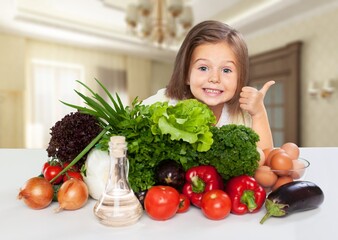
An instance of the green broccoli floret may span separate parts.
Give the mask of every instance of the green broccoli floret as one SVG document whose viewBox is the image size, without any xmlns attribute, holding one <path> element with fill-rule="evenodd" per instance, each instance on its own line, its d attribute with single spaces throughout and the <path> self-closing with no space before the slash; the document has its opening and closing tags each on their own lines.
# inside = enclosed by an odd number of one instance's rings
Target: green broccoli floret
<svg viewBox="0 0 338 240">
<path fill-rule="evenodd" d="M 214 165 L 225 181 L 234 176 L 245 174 L 253 176 L 258 166 L 258 162 L 260 157 L 258 152 L 256 143 L 259 141 L 259 136 L 250 128 L 240 125 L 231 124 L 220 127 L 222 128 L 212 127 L 211 129 L 214 141 L 209 151 L 198 153 L 199 164 Z"/>
</svg>

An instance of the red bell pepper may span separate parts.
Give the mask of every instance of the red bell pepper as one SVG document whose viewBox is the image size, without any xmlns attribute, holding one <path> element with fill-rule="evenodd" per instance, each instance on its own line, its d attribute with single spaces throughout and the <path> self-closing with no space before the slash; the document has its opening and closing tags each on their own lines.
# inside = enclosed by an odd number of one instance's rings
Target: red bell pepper
<svg viewBox="0 0 338 240">
<path fill-rule="evenodd" d="M 202 165 L 200 166 L 193 167 L 187 170 L 185 176 L 186 182 L 183 187 L 182 193 L 186 195 L 194 206 L 200 208 L 201 204 L 202 197 L 205 192 L 215 189 L 222 189 L 223 191 L 224 186 L 222 177 L 220 176 L 215 167 L 207 165 Z"/>
<path fill-rule="evenodd" d="M 225 186 L 225 191 L 229 196 L 232 202 L 232 207 L 231 212 L 235 214 L 241 215 L 249 212 L 252 213 L 257 212 L 261 208 L 265 201 L 266 197 L 266 193 L 262 186 L 260 186 L 254 178 L 247 175 L 241 175 L 232 178 L 228 180 Z"/>
</svg>

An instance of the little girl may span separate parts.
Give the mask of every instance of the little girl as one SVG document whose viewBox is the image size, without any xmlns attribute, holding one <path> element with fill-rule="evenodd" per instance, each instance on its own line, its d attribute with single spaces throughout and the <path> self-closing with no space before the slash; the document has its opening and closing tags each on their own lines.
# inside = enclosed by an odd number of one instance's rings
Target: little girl
<svg viewBox="0 0 338 240">
<path fill-rule="evenodd" d="M 170 81 L 167 87 L 158 91 L 157 94 L 148 98 L 143 101 L 144 104 L 150 104 L 160 101 L 167 101 L 171 104 L 175 104 L 180 100 L 194 98 L 208 105 L 215 115 L 217 122 L 216 126 L 220 126 L 231 123 L 242 124 L 253 129 L 259 135 L 260 140 L 256 145 L 262 149 L 273 148 L 273 143 L 272 136 L 266 111 L 263 100 L 266 93 L 274 81 L 267 82 L 260 90 L 247 86 L 248 82 L 249 68 L 249 60 L 247 46 L 241 34 L 236 30 L 227 25 L 217 21 L 205 21 L 198 24 L 191 29 L 187 35 L 180 48 L 176 57 L 174 68 Z"/>
</svg>

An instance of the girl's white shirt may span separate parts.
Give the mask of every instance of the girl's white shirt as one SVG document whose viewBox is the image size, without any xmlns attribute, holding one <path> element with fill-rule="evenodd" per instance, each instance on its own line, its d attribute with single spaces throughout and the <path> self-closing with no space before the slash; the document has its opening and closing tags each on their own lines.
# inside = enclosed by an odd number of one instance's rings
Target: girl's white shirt
<svg viewBox="0 0 338 240">
<path fill-rule="evenodd" d="M 243 113 L 238 116 L 236 116 L 232 121 L 230 118 L 228 111 L 227 105 L 225 103 L 219 120 L 216 125 L 216 127 L 221 127 L 221 126 L 233 123 L 238 124 L 244 125 L 248 127 L 252 127 L 252 122 L 251 117 L 246 111 L 242 111 L 242 112 Z M 158 90 L 158 91 L 155 95 L 151 96 L 141 102 L 145 105 L 150 105 L 156 102 L 168 102 L 169 105 L 176 105 L 178 101 L 179 100 L 168 98 L 165 94 L 166 89 L 165 88 Z"/>
</svg>

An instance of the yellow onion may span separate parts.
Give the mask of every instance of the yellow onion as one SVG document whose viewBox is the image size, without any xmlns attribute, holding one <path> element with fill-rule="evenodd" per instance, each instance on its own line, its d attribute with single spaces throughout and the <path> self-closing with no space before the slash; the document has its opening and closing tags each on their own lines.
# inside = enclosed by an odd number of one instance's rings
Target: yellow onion
<svg viewBox="0 0 338 240">
<path fill-rule="evenodd" d="M 49 181 L 44 178 L 40 177 L 33 177 L 26 181 L 26 182 L 20 190 L 19 194 L 18 195 L 18 199 L 22 199 L 27 206 L 33 209 L 42 209 L 48 206 L 49 206 L 53 199 L 53 197 L 54 191 L 52 185 Z"/>
<path fill-rule="evenodd" d="M 75 210 L 80 208 L 84 206 L 86 203 L 88 199 L 88 189 L 85 183 L 81 180 L 75 178 L 71 178 L 62 184 L 58 192 L 57 197 L 59 203 L 59 207 L 56 209 L 56 213 L 62 210 Z"/>
</svg>

